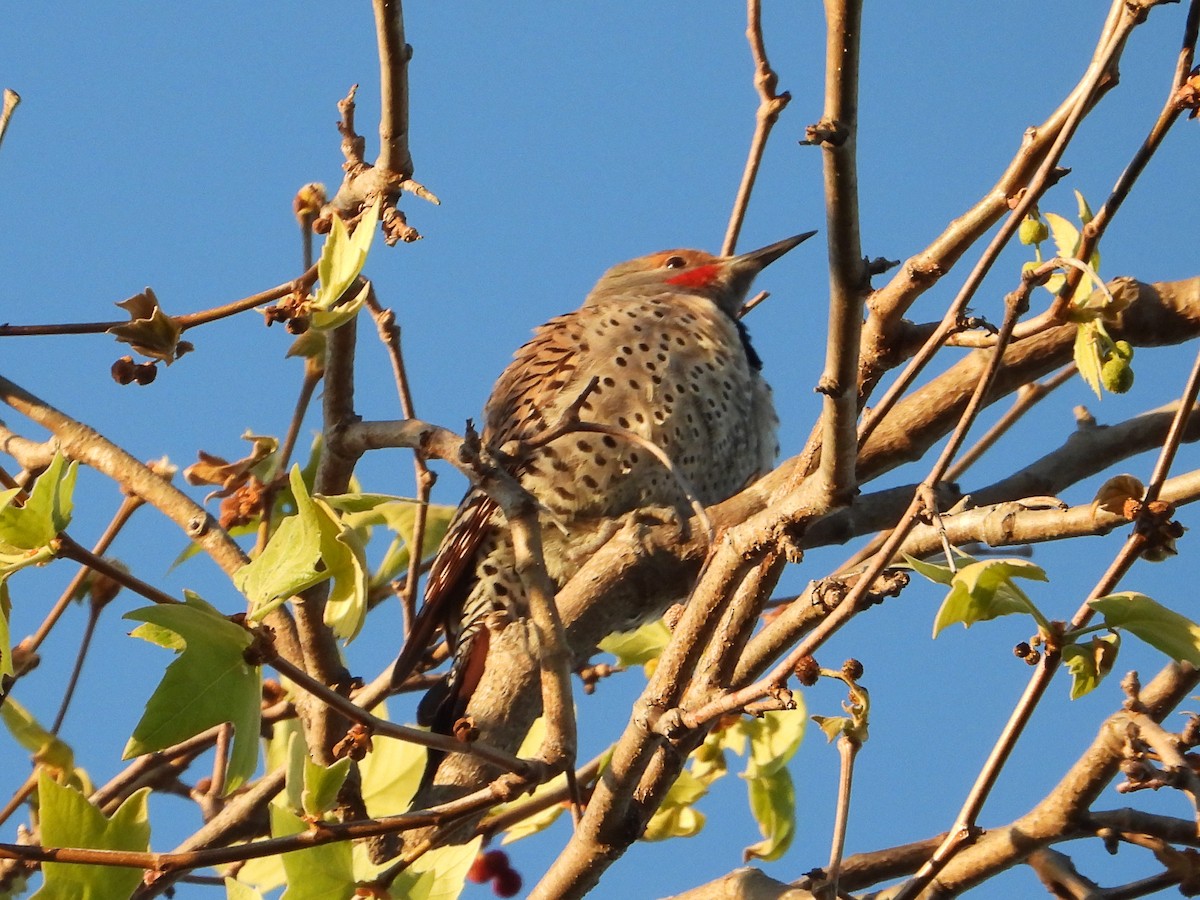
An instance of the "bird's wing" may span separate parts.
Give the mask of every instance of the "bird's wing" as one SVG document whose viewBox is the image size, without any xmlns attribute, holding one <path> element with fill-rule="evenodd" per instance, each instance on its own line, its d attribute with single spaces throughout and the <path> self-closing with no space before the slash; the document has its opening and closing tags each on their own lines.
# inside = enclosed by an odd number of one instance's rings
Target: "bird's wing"
<svg viewBox="0 0 1200 900">
<path fill-rule="evenodd" d="M 556 415 L 547 416 L 547 410 L 561 408 L 576 399 L 573 394 L 562 401 L 563 388 L 576 382 L 579 331 L 574 326 L 572 314 L 555 318 L 539 328 L 531 341 L 521 347 L 497 382 L 485 408 L 485 424 L 482 439 L 486 447 L 499 448 L 511 441 L 532 438 L 553 424 Z M 392 685 L 397 688 L 417 667 L 439 629 L 457 617 L 469 588 L 475 553 L 493 525 L 497 504 L 482 491 L 472 488 L 461 503 L 434 560 L 425 586 L 424 601 L 393 670 Z M 521 474 L 519 460 L 513 475 Z"/>
</svg>

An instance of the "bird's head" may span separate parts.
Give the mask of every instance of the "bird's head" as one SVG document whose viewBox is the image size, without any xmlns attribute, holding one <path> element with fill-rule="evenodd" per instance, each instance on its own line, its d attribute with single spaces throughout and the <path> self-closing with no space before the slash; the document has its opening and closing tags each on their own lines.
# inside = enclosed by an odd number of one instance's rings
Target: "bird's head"
<svg viewBox="0 0 1200 900">
<path fill-rule="evenodd" d="M 788 238 L 747 253 L 724 257 L 716 256 L 701 250 L 679 249 L 661 251 L 614 266 L 604 274 L 588 296 L 586 304 L 595 304 L 623 298 L 635 299 L 649 295 L 674 292 L 708 297 L 730 316 L 735 316 L 744 302 L 755 277 L 761 270 L 815 233 L 809 232 Z"/>
</svg>

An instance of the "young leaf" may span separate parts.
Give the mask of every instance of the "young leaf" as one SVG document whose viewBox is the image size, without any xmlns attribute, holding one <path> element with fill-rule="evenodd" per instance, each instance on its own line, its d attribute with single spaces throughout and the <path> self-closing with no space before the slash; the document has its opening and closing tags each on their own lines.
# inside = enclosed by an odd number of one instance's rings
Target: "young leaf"
<svg viewBox="0 0 1200 900">
<path fill-rule="evenodd" d="M 290 483 L 297 507 L 297 514 L 283 519 L 260 555 L 234 574 L 235 585 L 251 601 L 253 618 L 259 619 L 295 594 L 323 581 L 330 573 L 321 561 L 322 537 L 320 514 L 305 485 L 299 467 L 294 465 L 290 473 Z"/>
<path fill-rule="evenodd" d="M 807 721 L 801 698 L 795 697 L 798 707 L 794 710 L 775 711 L 766 713 L 760 718 L 747 720 L 745 724 L 749 737 L 750 754 L 743 777 L 753 780 L 773 774 L 783 769 L 797 750 L 804 736 Z"/>
<path fill-rule="evenodd" d="M 287 878 L 287 885 L 281 900 L 349 900 L 355 896 L 356 882 L 353 871 L 351 847 L 348 841 L 337 841 L 281 854 Z M 305 832 L 308 827 L 301 819 L 273 802 L 269 807 L 272 837 L 281 837 Z"/>
<path fill-rule="evenodd" d="M 615 633 L 603 639 L 598 645 L 600 649 L 615 656 L 621 666 L 630 667 L 636 665 L 644 665 L 660 656 L 671 636 L 671 632 L 664 622 L 660 619 L 645 624 L 631 632 Z"/>
<path fill-rule="evenodd" d="M 1096 321 L 1082 322 L 1077 327 L 1074 344 L 1074 360 L 1080 375 L 1098 397 L 1102 397 L 1101 385 L 1102 363 L 1102 356 L 1099 348 Z"/>
<path fill-rule="evenodd" d="M 1072 676 L 1071 700 L 1075 700 L 1094 690 L 1111 671 L 1116 659 L 1120 641 L 1119 636 L 1114 634 L 1098 635 L 1085 644 L 1072 643 L 1064 646 L 1061 652 L 1062 661 Z"/>
<path fill-rule="evenodd" d="M 14 552 L 34 550 L 48 546 L 69 523 L 72 511 L 72 496 L 77 474 L 77 463 L 68 464 L 62 454 L 56 454 L 49 465 L 37 478 L 23 507 L 14 505 L 19 489 L 7 490 L 0 494 L 0 551 L 7 555 Z"/>
<path fill-rule="evenodd" d="M 32 754 L 35 763 L 56 773 L 61 773 L 64 778 L 75 778 L 75 770 L 73 752 L 70 746 L 41 726 L 30 712 L 10 697 L 0 707 L 0 715 L 6 727 L 18 743 Z"/>
<path fill-rule="evenodd" d="M 764 840 L 745 848 L 742 861 L 748 862 L 752 859 L 771 861 L 781 858 L 791 845 L 795 830 L 795 795 L 793 783 L 789 771 L 785 768 L 780 768 L 770 773 L 748 779 L 749 800 L 751 811 L 759 825 Z"/>
<path fill-rule="evenodd" d="M 319 817 L 332 807 L 337 799 L 337 795 L 346 779 L 352 761 L 348 756 L 336 761 L 327 767 L 315 762 L 305 753 L 304 766 L 304 786 L 301 796 L 302 807 L 306 815 L 315 818 Z"/>
<path fill-rule="evenodd" d="M 226 877 L 224 883 L 226 890 L 226 900 L 263 900 L 261 893 L 250 886 L 232 878 Z"/>
<path fill-rule="evenodd" d="M 976 622 L 989 620 L 1003 615 L 1022 613 L 1032 614 L 1041 626 L 1046 620 L 1028 598 L 1012 581 L 1015 576 L 1040 581 L 1049 581 L 1043 569 L 1030 562 L 1018 559 L 997 559 L 971 563 L 959 569 L 952 581 L 952 587 L 935 617 L 933 633 L 934 638 L 949 625 L 959 621 L 967 627 Z"/>
<path fill-rule="evenodd" d="M 324 620 L 334 631 L 337 636 L 347 641 L 353 640 L 360 630 L 366 615 L 369 580 L 364 541 L 359 533 L 342 522 L 337 513 L 321 497 L 311 499 L 317 512 L 320 531 L 320 555 L 325 575 L 332 578 L 324 613 Z"/>
<path fill-rule="evenodd" d="M 656 841 L 676 837 L 692 837 L 704 827 L 705 816 L 693 808 L 693 804 L 707 793 L 707 786 L 685 768 L 669 790 L 660 807 L 651 818 L 643 835 L 643 840 Z"/>
<path fill-rule="evenodd" d="M 318 275 L 320 286 L 312 304 L 314 310 L 328 311 L 345 292 L 362 270 L 375 234 L 379 213 L 379 203 L 364 211 L 352 237 L 340 216 L 333 215 L 330 229 L 318 263 Z"/>
<path fill-rule="evenodd" d="M 1104 616 L 1105 622 L 1110 628 L 1121 628 L 1135 635 L 1174 659 L 1200 666 L 1200 625 L 1162 605 L 1147 596 L 1134 592 L 1121 592 L 1090 601 L 1089 605 Z"/>
<path fill-rule="evenodd" d="M 392 898 L 408 900 L 457 900 L 463 889 L 468 871 L 478 855 L 483 837 L 477 837 L 465 844 L 440 847 L 422 855 L 393 882 L 389 892 Z"/>
<path fill-rule="evenodd" d="M 109 819 L 77 790 L 57 784 L 44 770 L 39 775 L 38 790 L 41 841 L 44 846 L 146 852 L 149 848 L 150 828 L 145 805 L 150 788 L 142 788 L 128 797 Z M 142 880 L 142 871 L 135 868 L 45 862 L 43 866 L 44 884 L 32 900 L 58 900 L 65 897 L 74 900 L 106 900 L 130 896 Z"/>
<path fill-rule="evenodd" d="M 362 795 L 368 814 L 375 817 L 391 815 L 407 809 L 416 793 L 425 767 L 427 752 L 423 747 L 404 741 L 376 735 L 372 738 L 373 750 L 359 763 L 362 785 Z"/>
<path fill-rule="evenodd" d="M 0 681 L 6 677 L 11 677 L 16 673 L 12 661 L 11 636 L 9 624 L 11 613 L 11 601 L 5 576 L 0 575 Z"/>
<path fill-rule="evenodd" d="M 252 639 L 250 633 L 232 622 L 195 595 L 188 594 L 186 604 L 153 606 L 128 612 L 124 618 L 150 623 L 178 634 L 186 645 L 178 657 L 168 666 L 163 679 L 148 702 L 143 715 L 125 749 L 124 759 L 172 746 L 214 725 L 230 721 L 235 728 L 227 775 L 227 790 L 234 790 L 252 774 L 257 764 L 257 740 L 260 726 L 261 670 L 247 662 L 243 656 Z"/>
</svg>

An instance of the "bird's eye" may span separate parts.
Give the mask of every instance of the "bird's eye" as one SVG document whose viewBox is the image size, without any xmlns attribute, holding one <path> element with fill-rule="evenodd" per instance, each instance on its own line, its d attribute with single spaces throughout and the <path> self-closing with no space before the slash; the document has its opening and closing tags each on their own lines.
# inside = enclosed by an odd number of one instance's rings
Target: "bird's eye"
<svg viewBox="0 0 1200 900">
<path fill-rule="evenodd" d="M 677 269 L 686 267 L 687 263 L 685 259 L 682 256 L 674 255 L 665 260 L 664 267 L 670 269 Z"/>
</svg>

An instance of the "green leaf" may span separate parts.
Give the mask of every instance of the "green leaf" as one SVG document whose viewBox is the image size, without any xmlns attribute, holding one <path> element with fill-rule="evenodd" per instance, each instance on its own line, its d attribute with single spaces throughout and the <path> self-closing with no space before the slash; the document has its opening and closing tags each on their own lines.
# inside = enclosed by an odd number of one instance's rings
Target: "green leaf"
<svg viewBox="0 0 1200 900">
<path fill-rule="evenodd" d="M 1142 594 L 1134 592 L 1121 592 L 1090 601 L 1088 605 L 1102 614 L 1108 627 L 1124 629 L 1176 660 L 1200 666 L 1200 627 L 1192 621 Z"/>
<path fill-rule="evenodd" d="M 799 709 L 767 712 L 761 718 L 746 720 L 746 727 L 749 738 L 750 753 L 744 777 L 752 780 L 772 774 L 784 768 L 799 747 L 806 729 L 806 716 L 800 697 L 795 697 Z"/>
<path fill-rule="evenodd" d="M 317 818 L 330 809 L 337 800 L 337 796 L 347 776 L 352 760 L 347 756 L 327 767 L 315 762 L 305 753 L 304 778 L 304 788 L 301 796 L 302 808 L 309 817 Z"/>
<path fill-rule="evenodd" d="M 337 841 L 281 854 L 287 877 L 287 886 L 281 900 L 349 900 L 355 896 L 356 882 L 353 871 L 351 847 L 348 841 Z M 272 836 L 281 837 L 305 832 L 309 826 L 291 812 L 272 802 L 269 806 Z"/>
<path fill-rule="evenodd" d="M 369 581 L 364 539 L 359 532 L 345 525 L 333 508 L 321 498 L 317 497 L 312 500 L 317 511 L 320 531 L 320 555 L 325 574 L 333 579 L 325 605 L 324 620 L 337 636 L 347 641 L 352 640 L 360 631 L 366 615 Z"/>
<path fill-rule="evenodd" d="M 0 575 L 0 679 L 14 676 L 15 670 L 13 665 L 10 628 L 11 602 L 6 577 Z"/>
<path fill-rule="evenodd" d="M 339 305 L 328 310 L 314 309 L 311 315 L 312 331 L 328 331 L 336 328 L 355 317 L 366 301 L 371 291 L 371 286 L 368 281 L 353 299 Z"/>
<path fill-rule="evenodd" d="M 651 818 L 643 835 L 643 840 L 656 841 L 676 837 L 690 837 L 702 830 L 705 820 L 704 815 L 693 808 L 693 804 L 708 792 L 707 785 L 685 768 L 669 790 L 660 807 Z"/>
<path fill-rule="evenodd" d="M 372 738 L 372 750 L 359 764 L 362 783 L 362 797 L 369 815 L 376 817 L 398 814 L 408 808 L 419 786 L 425 766 L 427 755 L 425 748 L 408 742 L 377 735 Z"/>
<path fill-rule="evenodd" d="M 660 619 L 645 624 L 633 631 L 609 635 L 598 644 L 599 649 L 615 656 L 619 665 L 627 667 L 646 664 L 660 656 L 671 636 L 670 628 Z"/>
<path fill-rule="evenodd" d="M 227 900 L 263 900 L 261 893 L 248 885 L 242 883 L 232 878 L 226 877 L 224 880 L 226 891 Z"/>
<path fill-rule="evenodd" d="M 815 715 L 811 717 L 826 736 L 827 741 L 831 743 L 842 735 L 852 733 L 854 726 L 854 720 L 848 717 L 838 716 L 830 717 Z"/>
<path fill-rule="evenodd" d="M 904 558 L 906 563 L 915 571 L 929 580 L 939 584 L 947 585 L 951 584 L 957 570 L 947 565 L 941 565 L 917 559 L 906 554 Z"/>
<path fill-rule="evenodd" d="M 441 847 L 422 855 L 392 883 L 389 894 L 397 900 L 457 900 L 465 885 L 466 874 L 475 860 L 482 844 L 482 837 L 477 837 L 466 844 Z"/>
<path fill-rule="evenodd" d="M 297 507 L 297 513 L 282 520 L 260 555 L 236 572 L 233 579 L 236 587 L 251 601 L 253 618 L 258 620 L 280 605 L 288 598 L 326 579 L 330 574 L 322 562 L 322 530 L 320 514 L 305 485 L 298 465 L 290 470 L 290 483 Z"/>
<path fill-rule="evenodd" d="M 971 563 L 961 568 L 953 577 L 951 590 L 943 602 L 936 616 L 933 631 L 934 638 L 950 624 L 961 622 L 965 627 L 1003 615 L 1025 613 L 1034 616 L 1040 627 L 1049 624 L 1029 599 L 1011 580 L 1016 577 L 1048 582 L 1044 570 L 1030 562 L 1018 559 L 996 559 Z"/>
<path fill-rule="evenodd" d="M 767 861 L 778 860 L 789 849 L 795 830 L 795 792 L 790 774 L 786 768 L 780 768 L 771 773 L 748 779 L 749 804 L 751 811 L 759 825 L 763 840 L 744 849 L 743 856 L 744 863 L 756 858 Z"/>
<path fill-rule="evenodd" d="M 189 593 L 186 604 L 153 606 L 128 612 L 124 618 L 144 622 L 175 632 L 185 643 L 183 651 L 168 667 L 125 749 L 124 759 L 166 748 L 225 721 L 233 724 L 234 736 L 227 773 L 227 791 L 232 791 L 254 773 L 258 757 L 257 740 L 260 726 L 261 670 L 247 662 L 243 654 L 253 640 L 249 631 L 230 621 L 198 597 Z"/>
<path fill-rule="evenodd" d="M 332 217 L 331 229 L 326 239 L 318 264 L 318 275 L 320 286 L 312 304 L 314 310 L 328 311 L 346 291 L 363 268 L 377 228 L 380 204 L 376 202 L 373 206 L 364 212 L 353 235 L 349 234 L 346 224 L 337 214 Z"/>
<path fill-rule="evenodd" d="M 1111 671 L 1116 659 L 1120 641 L 1119 635 L 1115 634 L 1097 635 L 1085 644 L 1074 643 L 1065 645 L 1060 653 L 1062 661 L 1072 676 L 1071 699 L 1075 700 L 1094 690 Z"/>
<path fill-rule="evenodd" d="M 0 707 L 0 715 L 6 727 L 18 743 L 32 754 L 34 762 L 66 776 L 74 776 L 75 768 L 73 752 L 69 745 L 42 727 L 28 710 L 9 696 Z"/>
<path fill-rule="evenodd" d="M 149 788 L 140 789 L 126 799 L 110 819 L 73 788 L 60 786 L 43 771 L 39 775 L 38 789 L 41 841 L 44 846 L 145 852 L 149 849 L 150 829 L 146 809 Z M 34 900 L 108 900 L 130 896 L 141 882 L 143 873 L 140 869 L 111 866 L 71 864 L 45 862 L 43 866 L 44 885 L 34 896 Z"/>
<path fill-rule="evenodd" d="M 1091 388 L 1098 398 L 1102 397 L 1101 385 L 1102 363 L 1102 356 L 1098 342 L 1097 323 L 1093 320 L 1079 324 L 1076 331 L 1073 354 L 1075 363 L 1079 373 L 1087 385 Z"/>
<path fill-rule="evenodd" d="M 62 454 L 56 454 L 51 462 L 35 481 L 24 506 L 16 506 L 14 502 L 21 490 L 13 489 L 0 493 L 0 551 L 6 555 L 20 551 L 32 551 L 48 546 L 70 522 L 72 511 L 72 496 L 77 474 L 77 463 L 67 464 Z"/>
</svg>

